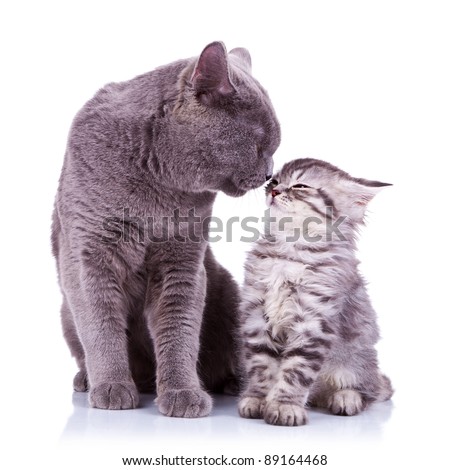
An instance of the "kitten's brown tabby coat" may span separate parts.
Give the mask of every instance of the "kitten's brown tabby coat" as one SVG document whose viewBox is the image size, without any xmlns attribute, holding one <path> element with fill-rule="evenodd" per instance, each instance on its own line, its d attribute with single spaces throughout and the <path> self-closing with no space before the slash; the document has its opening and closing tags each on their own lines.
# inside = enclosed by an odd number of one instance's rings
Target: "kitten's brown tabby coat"
<svg viewBox="0 0 450 470">
<path fill-rule="evenodd" d="M 379 337 L 375 313 L 372 307 L 362 278 L 357 269 L 358 262 L 355 255 L 357 230 L 363 219 L 367 203 L 386 184 L 352 177 L 329 163 L 313 159 L 299 159 L 286 164 L 279 173 L 274 176 L 267 189 L 267 201 L 273 220 L 266 235 L 259 239 L 248 256 L 241 309 L 245 360 L 248 382 L 239 402 L 239 413 L 246 418 L 263 418 L 267 423 L 292 426 L 306 424 L 307 418 L 306 405 L 326 407 L 334 414 L 353 415 L 361 411 L 371 402 L 389 399 L 393 393 L 389 379 L 381 373 L 378 367 L 375 345 Z"/>
</svg>

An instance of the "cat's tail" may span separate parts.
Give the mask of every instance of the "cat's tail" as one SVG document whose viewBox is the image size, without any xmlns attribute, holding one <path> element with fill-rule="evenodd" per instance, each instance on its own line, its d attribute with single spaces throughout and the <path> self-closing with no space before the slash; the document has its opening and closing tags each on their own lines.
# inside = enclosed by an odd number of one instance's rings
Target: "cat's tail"
<svg viewBox="0 0 450 470">
<path fill-rule="evenodd" d="M 380 372 L 379 374 L 380 376 L 380 387 L 376 401 L 384 401 L 389 400 L 392 396 L 394 392 L 390 379 L 385 375 Z"/>
</svg>

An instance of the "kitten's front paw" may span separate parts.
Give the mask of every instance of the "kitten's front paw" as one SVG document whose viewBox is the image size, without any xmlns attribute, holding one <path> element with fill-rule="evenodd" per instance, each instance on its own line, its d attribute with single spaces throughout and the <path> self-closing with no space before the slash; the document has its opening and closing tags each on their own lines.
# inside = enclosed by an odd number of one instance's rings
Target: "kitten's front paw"
<svg viewBox="0 0 450 470">
<path fill-rule="evenodd" d="M 297 426 L 306 424 L 308 421 L 307 412 L 302 406 L 294 404 L 288 403 L 268 402 L 265 408 L 264 415 L 264 419 L 266 423 L 274 425 L 291 426 Z"/>
<path fill-rule="evenodd" d="M 238 407 L 240 416 L 244 418 L 249 418 L 258 419 L 263 417 L 263 412 L 265 403 L 264 399 L 255 397 L 243 397 L 239 402 Z"/>
<path fill-rule="evenodd" d="M 351 416 L 356 414 L 360 412 L 364 407 L 364 403 L 360 393 L 354 390 L 344 389 L 336 392 L 331 396 L 328 403 L 328 407 L 333 414 L 338 415 Z"/>
<path fill-rule="evenodd" d="M 207 393 L 200 389 L 182 389 L 180 390 L 168 390 L 162 393 L 156 400 L 160 412 L 166 416 L 192 418 L 203 417 L 210 414 L 212 407 L 212 399 Z"/>
<path fill-rule="evenodd" d="M 96 408 L 113 410 L 128 409 L 132 409 L 137 407 L 139 401 L 139 397 L 137 389 L 133 382 L 118 382 L 116 383 L 101 383 L 95 386 L 90 390 L 89 397 L 89 402 L 92 407 Z"/>
<path fill-rule="evenodd" d="M 86 392 L 88 389 L 88 380 L 86 371 L 81 370 L 74 376 L 73 383 L 73 387 L 75 391 L 80 392 Z"/>
</svg>

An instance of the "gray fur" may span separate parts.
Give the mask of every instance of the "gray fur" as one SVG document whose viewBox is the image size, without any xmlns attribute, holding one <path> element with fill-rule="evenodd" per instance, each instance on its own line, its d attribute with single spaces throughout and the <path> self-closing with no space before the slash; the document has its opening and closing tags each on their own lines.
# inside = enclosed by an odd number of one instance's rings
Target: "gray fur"
<svg viewBox="0 0 450 470">
<path fill-rule="evenodd" d="M 75 390 L 89 390 L 90 406 L 108 409 L 135 408 L 138 404 L 138 389 L 148 391 L 156 387 L 159 410 L 169 416 L 199 417 L 210 413 L 212 402 L 206 391 L 219 391 L 235 380 L 237 365 L 235 334 L 239 298 L 237 286 L 227 271 L 216 262 L 204 237 L 192 241 L 184 224 L 177 237 L 173 224 L 168 227 L 168 240 L 161 244 L 144 237 L 137 221 L 153 217 L 154 226 L 161 231 L 163 219 L 179 211 L 179 216 L 187 216 L 192 208 L 201 220 L 210 216 L 216 193 L 220 191 L 236 197 L 263 184 L 271 174 L 272 156 L 280 142 L 279 126 L 267 93 L 251 75 L 248 51 L 227 54 L 224 44 L 215 41 L 205 48 L 199 58 L 180 60 L 125 82 L 106 85 L 77 114 L 71 129 L 53 215 L 52 240 L 63 298 L 61 313 L 64 335 L 80 370 L 73 381 Z"/>
<path fill-rule="evenodd" d="M 311 159 L 299 159 L 286 164 L 267 187 L 267 202 L 272 220 L 264 237 L 258 240 L 248 256 L 241 305 L 243 348 L 247 383 L 239 403 L 239 413 L 246 418 L 263 418 L 267 423 L 281 425 L 301 425 L 307 422 L 306 405 L 326 407 L 334 414 L 353 415 L 365 408 L 370 402 L 389 399 L 393 393 L 389 379 L 379 371 L 375 346 L 379 336 L 375 313 L 372 307 L 362 278 L 358 271 L 355 240 L 358 226 L 362 224 L 367 203 L 386 184 L 355 178 L 325 162 Z M 339 224 L 339 233 L 329 233 L 326 223 Z M 282 224 L 282 217 L 289 218 Z"/>
</svg>

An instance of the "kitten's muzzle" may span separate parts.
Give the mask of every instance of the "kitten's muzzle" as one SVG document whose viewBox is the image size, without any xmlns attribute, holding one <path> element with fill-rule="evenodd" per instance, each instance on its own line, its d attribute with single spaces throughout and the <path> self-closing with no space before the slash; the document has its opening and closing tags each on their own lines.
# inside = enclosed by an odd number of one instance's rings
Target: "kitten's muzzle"
<svg viewBox="0 0 450 470">
<path fill-rule="evenodd" d="M 271 192 L 272 197 L 276 197 L 277 195 L 281 194 L 281 192 L 275 189 L 272 189 Z"/>
</svg>

